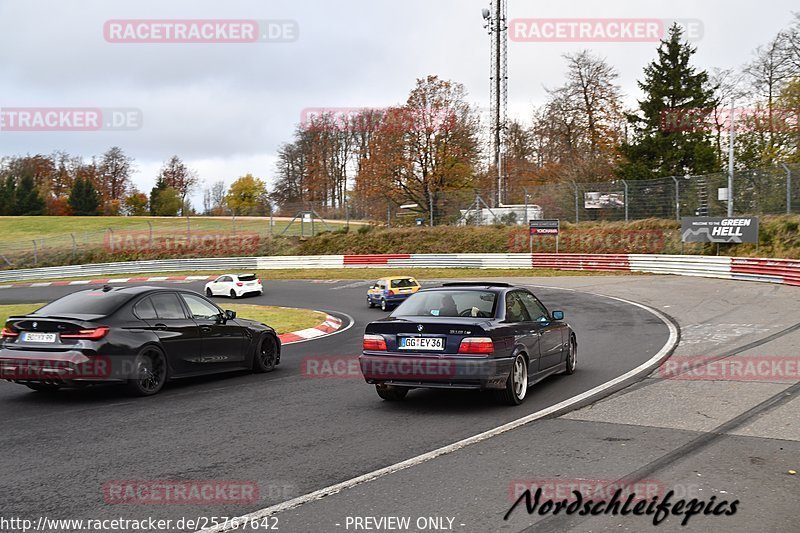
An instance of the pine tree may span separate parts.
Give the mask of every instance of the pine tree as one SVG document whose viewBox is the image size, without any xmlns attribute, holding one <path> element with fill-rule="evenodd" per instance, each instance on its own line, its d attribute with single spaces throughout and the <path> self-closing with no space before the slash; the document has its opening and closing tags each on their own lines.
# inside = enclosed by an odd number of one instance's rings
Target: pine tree
<svg viewBox="0 0 800 533">
<path fill-rule="evenodd" d="M 92 216 L 97 215 L 97 211 L 99 204 L 99 199 L 98 194 L 93 184 L 89 178 L 84 178 L 78 177 L 75 181 L 71 190 L 68 202 L 75 216 Z"/>
<path fill-rule="evenodd" d="M 17 214 L 28 216 L 36 216 L 44 214 L 45 207 L 45 203 L 34 183 L 33 176 L 27 173 L 21 178 L 16 195 Z"/>
<path fill-rule="evenodd" d="M 167 184 L 161 175 L 159 175 L 155 186 L 151 189 L 149 205 L 150 213 L 153 216 L 155 216 L 158 210 L 158 198 L 159 194 L 167 188 Z"/>
<path fill-rule="evenodd" d="M 709 85 L 709 77 L 706 71 L 698 71 L 689 63 L 696 50 L 686 41 L 682 41 L 683 31 L 678 25 L 673 25 L 670 29 L 668 40 L 662 40 L 658 50 L 658 57 L 644 69 L 645 79 L 637 84 L 645 94 L 645 99 L 639 102 L 639 114 L 626 117 L 634 131 L 632 143 L 622 145 L 622 152 L 628 160 L 621 167 L 622 177 L 626 179 L 644 179 L 691 174 L 703 174 L 717 170 L 713 147 L 708 130 L 703 127 L 686 127 L 685 122 L 679 122 L 677 127 L 664 127 L 665 123 L 678 117 L 695 116 L 714 107 L 714 90 Z"/>
<path fill-rule="evenodd" d="M 0 215 L 5 216 L 14 215 L 16 208 L 16 182 L 14 176 L 8 175 L 4 182 L 0 183 Z"/>
</svg>

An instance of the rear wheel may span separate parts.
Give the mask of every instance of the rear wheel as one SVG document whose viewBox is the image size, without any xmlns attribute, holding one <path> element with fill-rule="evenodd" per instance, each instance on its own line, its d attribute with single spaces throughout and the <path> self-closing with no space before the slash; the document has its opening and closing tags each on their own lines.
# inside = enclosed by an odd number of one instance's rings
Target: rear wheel
<svg viewBox="0 0 800 533">
<path fill-rule="evenodd" d="M 408 392 L 408 388 L 385 385 L 376 385 L 376 390 L 378 395 L 383 399 L 389 401 L 399 401 L 403 400 L 406 396 Z"/>
<path fill-rule="evenodd" d="M 367 304 L 369 308 L 374 308 L 375 306 L 374 302 L 370 299 L 372 298 L 367 297 Z"/>
<path fill-rule="evenodd" d="M 569 352 L 567 357 L 565 374 L 570 375 L 575 372 L 577 364 L 577 349 L 575 341 L 571 339 L 569 347 Z"/>
<path fill-rule="evenodd" d="M 383 298 L 382 298 L 380 303 L 380 307 L 382 311 L 387 311 L 388 309 L 388 305 L 385 299 Z"/>
<path fill-rule="evenodd" d="M 528 385 L 528 366 L 527 361 L 524 355 L 520 353 L 516 356 L 504 390 L 500 392 L 500 398 L 502 402 L 511 405 L 518 405 L 522 403 L 526 397 Z"/>
<path fill-rule="evenodd" d="M 265 373 L 273 371 L 277 363 L 278 352 L 277 351 L 277 345 L 274 338 L 270 335 L 266 335 L 262 340 L 257 353 L 255 355 L 253 365 L 253 371 L 257 373 Z"/>
<path fill-rule="evenodd" d="M 24 383 L 27 387 L 35 391 L 45 393 L 51 393 L 59 390 L 63 386 L 59 384 L 49 383 Z"/>
<path fill-rule="evenodd" d="M 232 299 L 236 299 L 237 298 L 237 294 L 236 294 L 235 290 L 231 289 L 230 292 L 230 296 Z"/>
<path fill-rule="evenodd" d="M 167 379 L 167 363 L 164 354 L 159 350 L 153 347 L 148 347 L 138 354 L 135 361 L 134 372 L 134 377 L 128 380 L 128 388 L 134 395 L 141 396 L 150 396 L 158 393 L 163 387 Z"/>
</svg>

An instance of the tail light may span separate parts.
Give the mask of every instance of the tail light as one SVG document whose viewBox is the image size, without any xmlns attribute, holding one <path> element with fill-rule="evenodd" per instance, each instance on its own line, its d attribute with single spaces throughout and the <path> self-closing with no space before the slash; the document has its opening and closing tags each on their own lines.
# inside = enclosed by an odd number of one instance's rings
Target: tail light
<svg viewBox="0 0 800 533">
<path fill-rule="evenodd" d="M 386 343 L 384 338 L 380 335 L 364 334 L 363 347 L 364 350 L 379 351 L 387 351 Z"/>
<path fill-rule="evenodd" d="M 2 338 L 11 338 L 18 337 L 19 333 L 10 329 L 6 327 L 4 327 L 1 332 Z"/>
<path fill-rule="evenodd" d="M 471 338 L 464 338 L 461 342 L 458 353 L 463 354 L 490 354 L 494 352 L 493 342 L 491 338 L 484 338 L 475 337 Z"/>
<path fill-rule="evenodd" d="M 59 336 L 63 339 L 65 338 L 70 339 L 98 340 L 106 336 L 109 331 L 109 327 L 101 327 L 93 329 L 80 330 L 76 333 L 63 333 Z"/>
<path fill-rule="evenodd" d="M 236 285 L 237 287 L 241 287 L 245 285 L 241 282 L 237 282 Z"/>
<path fill-rule="evenodd" d="M 387 294 L 389 295 L 387 296 L 394 296 L 395 294 L 395 292 L 391 290 L 389 290 Z"/>
<path fill-rule="evenodd" d="M 262 283 L 260 279 L 257 279 L 257 282 L 260 286 Z"/>
</svg>

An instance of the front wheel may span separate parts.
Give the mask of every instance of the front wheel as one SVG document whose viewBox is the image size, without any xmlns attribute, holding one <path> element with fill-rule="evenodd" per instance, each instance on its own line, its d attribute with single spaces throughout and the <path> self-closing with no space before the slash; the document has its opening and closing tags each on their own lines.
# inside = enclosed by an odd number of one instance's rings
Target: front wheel
<svg viewBox="0 0 800 533">
<path fill-rule="evenodd" d="M 528 366 L 526 358 L 521 353 L 516 356 L 506 384 L 506 388 L 500 393 L 500 397 L 503 402 L 509 405 L 518 405 L 522 403 L 526 397 L 528 385 Z"/>
<path fill-rule="evenodd" d="M 210 288 L 206 288 L 206 293 L 207 297 L 211 298 L 213 295 L 213 293 Z"/>
<path fill-rule="evenodd" d="M 403 400 L 406 396 L 408 392 L 407 388 L 385 385 L 376 385 L 376 390 L 378 395 L 383 399 L 387 401 L 399 401 Z"/>
<path fill-rule="evenodd" d="M 163 387 L 167 380 L 168 375 L 166 358 L 161 351 L 151 347 L 144 350 L 137 355 L 134 366 L 134 377 L 128 380 L 128 388 L 134 395 L 141 396 L 149 396 L 157 394 Z"/>
<path fill-rule="evenodd" d="M 569 352 L 567 358 L 566 365 L 565 374 L 570 375 L 574 374 L 577 364 L 577 349 L 576 344 L 574 340 L 570 340 Z"/>
<path fill-rule="evenodd" d="M 255 355 L 253 365 L 253 371 L 256 373 L 265 373 L 273 371 L 277 363 L 278 352 L 275 340 L 271 335 L 266 335 L 260 345 L 258 351 Z"/>
<path fill-rule="evenodd" d="M 371 298 L 367 297 L 367 304 L 370 309 L 375 307 L 375 305 Z"/>
</svg>

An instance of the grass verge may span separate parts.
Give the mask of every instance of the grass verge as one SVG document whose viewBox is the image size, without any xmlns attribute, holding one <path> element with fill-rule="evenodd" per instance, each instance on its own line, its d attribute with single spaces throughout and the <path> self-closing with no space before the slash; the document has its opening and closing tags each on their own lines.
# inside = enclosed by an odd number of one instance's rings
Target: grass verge
<svg viewBox="0 0 800 533">
<path fill-rule="evenodd" d="M 303 309 L 243 304 L 227 304 L 219 306 L 236 312 L 238 317 L 265 323 L 274 328 L 278 334 L 296 331 L 317 326 L 325 320 L 326 314 L 316 311 Z M 30 304 L 20 304 L 0 305 L 0 323 L 4 324 L 9 316 L 27 314 L 43 306 L 43 303 L 32 303 Z"/>
<path fill-rule="evenodd" d="M 594 276 L 623 275 L 642 275 L 644 274 L 621 271 L 608 272 L 594 271 L 564 271 L 552 269 L 471 269 L 449 268 L 400 269 L 394 268 L 347 268 L 345 269 L 287 269 L 246 271 L 255 272 L 266 284 L 271 280 L 370 280 L 388 276 L 408 275 L 421 279 L 444 279 L 514 277 Z M 180 271 L 176 272 L 142 272 L 135 275 L 137 277 L 185 276 L 219 276 L 225 272 L 219 271 Z M 134 276 L 129 274 L 118 274 L 118 275 L 39 279 L 15 282 L 0 282 L 0 285 L 11 285 L 15 283 L 46 282 L 69 280 L 113 279 L 118 278 L 123 279 Z"/>
</svg>

